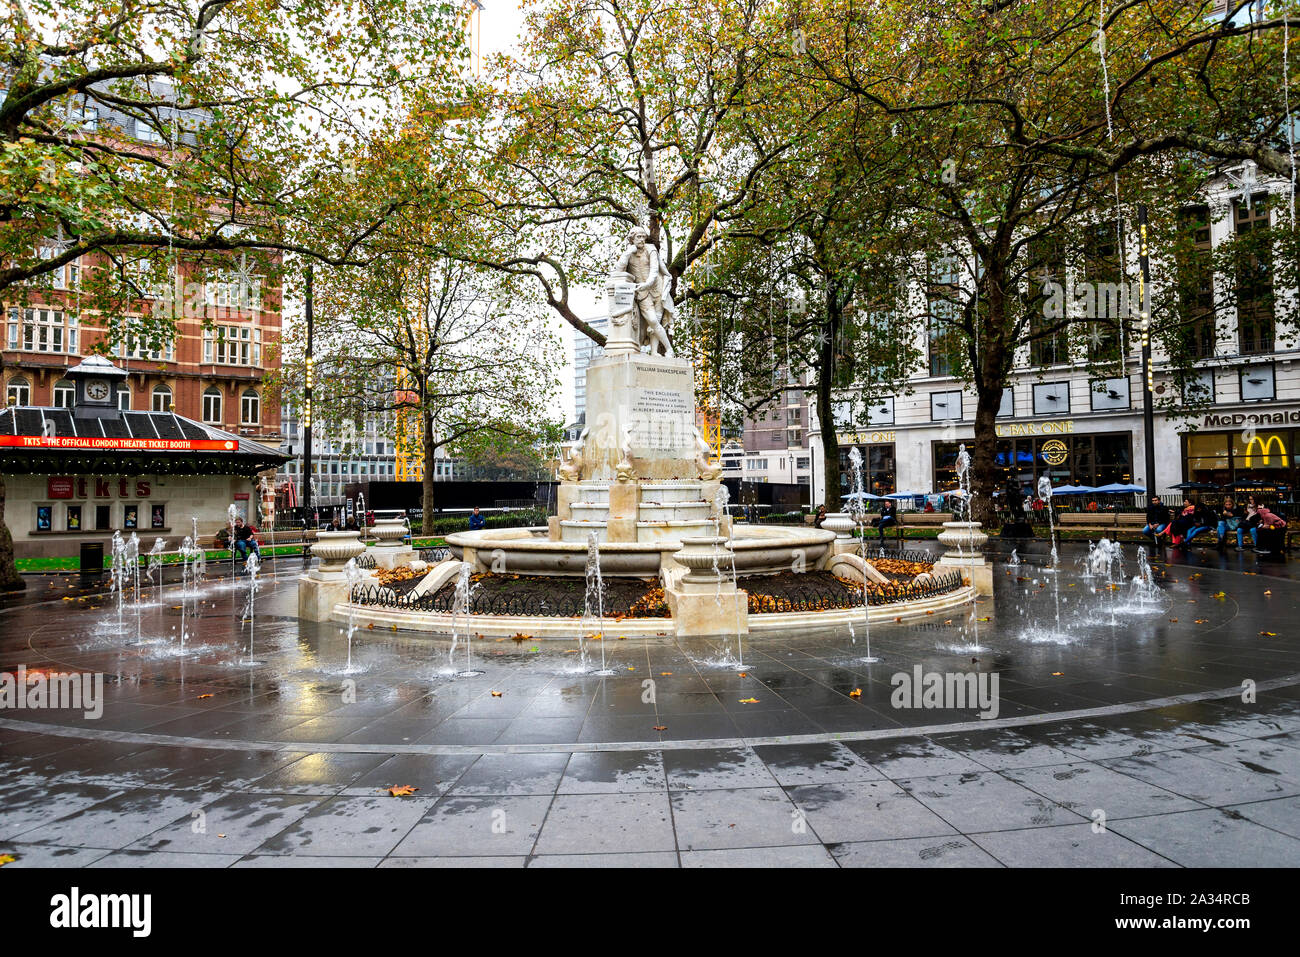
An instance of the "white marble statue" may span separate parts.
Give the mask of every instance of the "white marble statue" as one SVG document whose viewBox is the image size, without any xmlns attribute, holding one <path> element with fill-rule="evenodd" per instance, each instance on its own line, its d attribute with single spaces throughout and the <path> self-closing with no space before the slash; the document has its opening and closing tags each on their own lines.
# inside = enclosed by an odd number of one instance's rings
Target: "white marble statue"
<svg viewBox="0 0 1300 957">
<path fill-rule="evenodd" d="M 668 335 L 676 312 L 670 293 L 671 277 L 655 245 L 649 242 L 649 233 L 644 227 L 636 226 L 629 231 L 629 243 L 614 266 L 613 273 L 627 273 L 635 287 L 635 295 L 631 312 L 636 325 L 636 335 L 642 350 L 671 358 L 675 355 Z"/>
</svg>

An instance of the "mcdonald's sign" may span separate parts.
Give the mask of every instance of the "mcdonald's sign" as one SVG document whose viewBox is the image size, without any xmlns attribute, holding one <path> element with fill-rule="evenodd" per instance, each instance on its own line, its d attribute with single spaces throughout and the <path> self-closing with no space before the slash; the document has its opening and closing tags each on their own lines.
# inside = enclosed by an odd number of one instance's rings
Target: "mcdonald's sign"
<svg viewBox="0 0 1300 957">
<path fill-rule="evenodd" d="M 1276 444 L 1280 467 L 1287 465 L 1287 450 L 1281 435 L 1276 433 L 1271 433 L 1266 436 L 1255 434 L 1250 440 L 1245 449 L 1245 468 L 1253 467 L 1256 449 L 1258 445 L 1258 453 L 1262 458 L 1262 465 L 1267 466 L 1271 464 L 1271 459 L 1274 446 Z"/>
</svg>

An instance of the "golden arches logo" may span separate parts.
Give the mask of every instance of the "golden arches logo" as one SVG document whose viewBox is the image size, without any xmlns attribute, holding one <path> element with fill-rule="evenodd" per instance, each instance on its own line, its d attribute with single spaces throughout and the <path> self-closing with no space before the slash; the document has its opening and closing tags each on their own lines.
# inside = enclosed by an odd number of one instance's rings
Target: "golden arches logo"
<svg viewBox="0 0 1300 957">
<path fill-rule="evenodd" d="M 1253 466 L 1254 450 L 1258 443 L 1259 453 L 1263 460 L 1262 464 L 1266 466 L 1270 465 L 1273 446 L 1275 442 L 1281 466 L 1286 464 L 1287 450 L 1281 436 L 1277 434 L 1270 434 L 1266 439 L 1258 434 L 1252 437 L 1246 447 L 1245 456 L 1245 467 L 1249 468 Z"/>
</svg>

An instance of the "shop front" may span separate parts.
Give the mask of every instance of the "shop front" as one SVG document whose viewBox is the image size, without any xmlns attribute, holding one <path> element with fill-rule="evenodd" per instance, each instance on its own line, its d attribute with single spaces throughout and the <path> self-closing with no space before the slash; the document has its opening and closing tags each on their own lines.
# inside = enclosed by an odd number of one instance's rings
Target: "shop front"
<svg viewBox="0 0 1300 957">
<path fill-rule="evenodd" d="M 1274 486 L 1293 489 L 1300 478 L 1300 458 L 1296 453 L 1296 443 L 1300 438 L 1300 429 L 1256 429 L 1249 427 L 1231 432 L 1199 432 L 1182 435 L 1184 480 L 1223 486 L 1231 484 L 1243 489 L 1255 484 L 1264 488 Z"/>
<path fill-rule="evenodd" d="M 1067 484 L 1098 487 L 1114 483 L 1132 483 L 1133 437 L 1130 431 L 1083 434 L 1073 433 L 1073 421 L 1051 428 L 1054 423 L 1033 423 L 1034 434 L 1012 434 L 1012 429 L 1025 429 L 1021 426 L 1000 427 L 994 460 L 1001 473 L 1000 486 L 1012 480 L 1023 489 L 1036 488 L 1040 477 L 1047 476 L 1054 486 Z M 932 443 L 935 490 L 942 491 L 958 487 L 956 465 L 960 442 L 936 441 Z"/>
<path fill-rule="evenodd" d="M 839 459 L 841 494 L 849 494 L 853 489 L 854 476 L 850 456 L 851 448 L 858 448 L 863 457 L 863 486 L 865 491 L 877 495 L 887 495 L 897 490 L 897 468 L 895 446 L 895 433 L 891 431 L 873 431 L 857 433 L 840 433 L 839 438 Z"/>
</svg>

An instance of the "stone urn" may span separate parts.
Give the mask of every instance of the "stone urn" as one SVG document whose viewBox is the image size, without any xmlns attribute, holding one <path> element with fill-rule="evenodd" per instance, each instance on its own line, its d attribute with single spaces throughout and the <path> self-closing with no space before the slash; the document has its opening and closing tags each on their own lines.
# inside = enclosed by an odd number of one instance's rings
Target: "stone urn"
<svg viewBox="0 0 1300 957">
<path fill-rule="evenodd" d="M 984 533 L 980 522 L 952 521 L 943 523 L 944 530 L 938 535 L 938 539 L 950 550 L 945 556 L 946 560 L 963 558 L 968 559 L 980 553 L 982 548 L 988 540 L 988 535 Z"/>
<path fill-rule="evenodd" d="M 732 565 L 733 555 L 726 538 L 719 536 L 682 537 L 682 549 L 673 554 L 673 558 L 689 570 L 682 581 L 695 584 L 716 583 L 729 578 Z"/>
<path fill-rule="evenodd" d="M 407 531 L 403 517 L 376 517 L 374 524 L 370 527 L 370 531 L 377 540 L 376 547 L 387 547 L 391 548 L 400 546 Z"/>
<path fill-rule="evenodd" d="M 345 562 L 364 554 L 367 547 L 359 540 L 359 532 L 355 530 L 342 530 L 338 531 L 319 531 L 316 542 L 311 546 L 311 553 L 321 562 L 316 570 L 319 578 L 342 578 Z"/>
<path fill-rule="evenodd" d="M 851 537 L 850 533 L 857 527 L 857 523 L 850 514 L 842 512 L 828 514 L 822 523 L 822 528 L 832 531 L 836 534 L 837 539 L 846 540 Z"/>
</svg>

